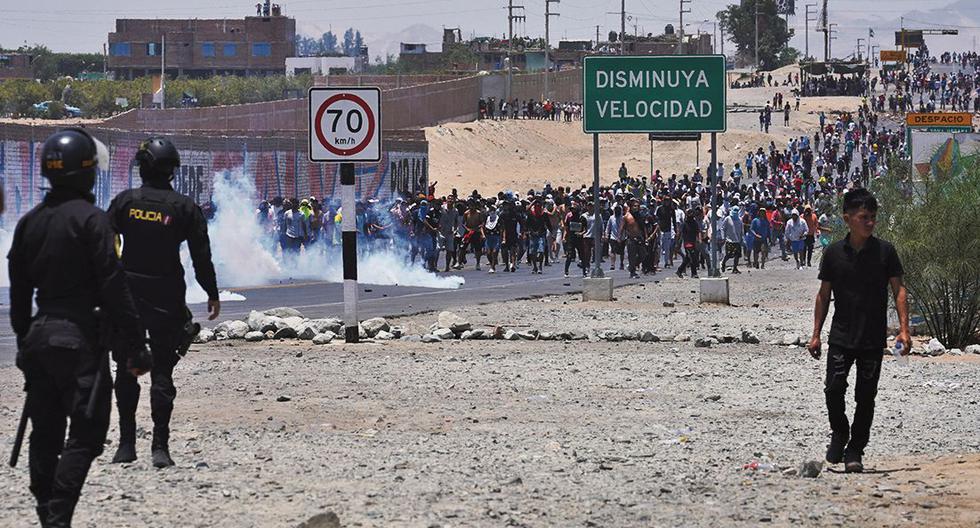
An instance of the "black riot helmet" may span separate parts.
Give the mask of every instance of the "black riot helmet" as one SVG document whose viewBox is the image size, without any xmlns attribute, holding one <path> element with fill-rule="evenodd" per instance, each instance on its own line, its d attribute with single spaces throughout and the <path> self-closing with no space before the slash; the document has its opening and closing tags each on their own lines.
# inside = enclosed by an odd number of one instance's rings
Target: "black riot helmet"
<svg viewBox="0 0 980 528">
<path fill-rule="evenodd" d="M 108 167 L 108 149 L 82 128 L 66 128 L 51 135 L 44 142 L 41 153 L 41 174 L 50 181 L 53 188 L 62 187 L 70 188 L 83 192 L 90 192 L 95 183 L 97 167 Z"/>
<path fill-rule="evenodd" d="M 162 137 L 151 137 L 141 142 L 135 158 L 140 170 L 140 176 L 144 179 L 157 179 L 169 181 L 173 178 L 174 169 L 180 165 L 180 159 L 178 151 L 171 141 Z"/>
</svg>

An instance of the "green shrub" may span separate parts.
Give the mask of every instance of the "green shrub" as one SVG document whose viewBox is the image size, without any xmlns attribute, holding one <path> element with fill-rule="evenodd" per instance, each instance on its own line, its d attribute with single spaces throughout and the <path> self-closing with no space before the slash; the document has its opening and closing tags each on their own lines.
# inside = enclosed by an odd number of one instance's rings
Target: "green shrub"
<svg viewBox="0 0 980 528">
<path fill-rule="evenodd" d="M 948 347 L 963 347 L 975 341 L 980 327 L 980 238 L 976 221 L 980 210 L 980 164 L 968 164 L 954 177 L 913 182 L 910 177 L 911 172 L 907 161 L 893 159 L 890 164 L 891 174 L 875 181 L 872 187 L 880 202 L 877 233 L 895 244 L 905 268 L 905 282 L 909 291 L 912 311 L 923 316 L 930 333 Z"/>
</svg>

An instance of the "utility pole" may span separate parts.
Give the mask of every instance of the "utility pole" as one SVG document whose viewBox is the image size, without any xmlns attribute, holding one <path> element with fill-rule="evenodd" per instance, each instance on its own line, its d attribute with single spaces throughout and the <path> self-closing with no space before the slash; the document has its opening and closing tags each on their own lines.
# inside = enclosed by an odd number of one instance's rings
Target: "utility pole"
<svg viewBox="0 0 980 528">
<path fill-rule="evenodd" d="M 836 26 L 840 25 L 836 23 L 830 23 L 829 28 L 828 53 L 832 58 L 832 41 L 837 39 L 836 33 L 839 31 L 835 29 L 835 25 Z"/>
<path fill-rule="evenodd" d="M 690 4 L 692 0 L 680 0 L 679 19 L 679 37 L 678 54 L 684 54 L 684 30 L 683 15 L 686 13 L 692 13 L 691 9 L 685 9 L 685 4 Z"/>
<path fill-rule="evenodd" d="M 626 13 L 625 6 L 625 0 L 621 0 L 621 17 L 620 48 L 620 55 L 626 55 L 625 47 L 626 49 L 625 36 Z"/>
<path fill-rule="evenodd" d="M 522 14 L 525 6 L 515 6 L 512 0 L 508 0 L 508 14 L 509 32 L 507 56 L 506 64 L 507 68 L 507 82 L 506 101 L 509 107 L 512 95 L 512 74 L 513 66 L 512 62 L 513 44 L 514 35 L 513 30 L 513 24 L 515 20 L 523 21 L 527 19 L 525 15 L 514 15 L 514 10 L 521 10 Z"/>
<path fill-rule="evenodd" d="M 720 51 L 720 54 L 724 55 L 724 44 L 725 40 L 724 33 L 724 27 L 722 24 L 719 28 Z"/>
<path fill-rule="evenodd" d="M 600 26 L 596 24 L 596 44 L 595 48 L 597 52 L 599 50 L 600 36 Z"/>
<path fill-rule="evenodd" d="M 828 21 L 828 0 L 823 0 L 822 21 L 821 31 L 824 33 L 824 62 L 828 62 L 830 57 L 830 27 Z"/>
<path fill-rule="evenodd" d="M 754 44 L 755 58 L 755 63 L 756 71 L 760 70 L 759 69 L 759 35 L 758 37 L 759 29 L 759 0 L 755 0 L 754 4 L 755 14 L 754 12 L 755 30 L 755 40 Z"/>
<path fill-rule="evenodd" d="M 858 60 L 858 61 L 862 60 L 862 41 L 866 40 L 863 38 L 857 38 L 856 56 Z"/>
<path fill-rule="evenodd" d="M 805 29 L 805 58 L 808 59 L 809 57 L 809 24 L 811 21 L 816 22 L 817 20 L 817 12 L 816 10 L 817 4 L 806 4 Z M 811 14 L 813 17 L 811 20 Z"/>
<path fill-rule="evenodd" d="M 557 13 L 551 13 L 550 8 L 550 3 L 560 3 L 560 0 L 545 0 L 545 48 L 544 52 L 545 56 L 545 67 L 544 90 L 544 99 L 550 99 L 549 81 L 550 75 L 550 35 L 549 30 L 550 18 L 553 16 L 561 16 Z"/>
</svg>

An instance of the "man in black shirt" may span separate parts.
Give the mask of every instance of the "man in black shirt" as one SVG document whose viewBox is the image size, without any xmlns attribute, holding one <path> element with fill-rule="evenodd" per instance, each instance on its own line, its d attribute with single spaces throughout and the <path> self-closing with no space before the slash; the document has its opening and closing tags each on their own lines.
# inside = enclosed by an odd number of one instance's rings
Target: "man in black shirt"
<svg viewBox="0 0 980 528">
<path fill-rule="evenodd" d="M 115 249 L 115 237 L 106 214 L 94 204 L 93 188 L 97 168 L 108 167 L 108 150 L 83 129 L 70 128 L 55 133 L 45 141 L 41 151 L 41 174 L 52 183 L 43 201 L 18 221 L 9 254 L 10 298 L 10 318 L 17 341 L 17 365 L 25 374 L 27 397 L 26 410 L 32 424 L 29 453 L 30 489 L 37 501 L 37 513 L 42 527 L 69 527 L 91 462 L 102 453 L 111 416 L 111 377 L 100 326 L 111 320 L 123 345 L 121 361 L 130 376 L 140 376 L 150 368 L 150 355 L 145 349 L 138 313 Z M 32 315 L 32 300 L 36 301 L 37 313 Z M 97 306 L 103 311 L 100 319 L 94 311 Z"/>
<path fill-rule="evenodd" d="M 863 472 L 862 456 L 869 439 L 882 360 L 882 352 L 886 345 L 887 288 L 891 286 L 900 323 L 900 330 L 896 340 L 903 346 L 902 354 L 908 354 L 911 345 L 908 320 L 907 293 L 902 281 L 903 269 L 894 246 L 873 236 L 878 205 L 874 197 L 864 188 L 848 191 L 844 196 L 843 217 L 849 228 L 849 233 L 844 239 L 829 246 L 823 256 L 818 277 L 822 283 L 816 298 L 813 334 L 808 346 L 810 354 L 819 359 L 821 351 L 820 335 L 833 293 L 835 311 L 828 340 L 829 345 L 825 386 L 825 394 L 832 434 L 826 455 L 827 461 L 834 464 L 844 461 L 846 472 Z M 856 406 L 853 423 L 849 426 L 845 410 L 845 396 L 848 374 L 853 363 L 857 365 L 855 393 Z"/>
<path fill-rule="evenodd" d="M 180 245 L 186 240 L 197 280 L 208 296 L 209 319 L 216 319 L 221 309 L 206 222 L 201 210 L 192 199 L 175 191 L 170 184 L 175 169 L 180 163 L 178 151 L 166 138 L 154 137 L 142 142 L 136 156 L 144 186 L 121 192 L 110 204 L 108 215 L 113 227 L 123 238 L 122 262 L 141 317 L 148 332 L 155 366 L 151 375 L 150 401 L 153 422 L 152 461 L 155 467 L 162 468 L 174 465 L 169 453 L 170 422 L 176 391 L 173 381 L 173 371 L 179 359 L 178 350 L 191 317 L 186 305 L 184 272 L 179 253 Z M 135 442 L 136 425 L 135 416 L 141 388 L 134 377 L 120 369 L 115 386 L 120 425 L 120 438 L 113 463 L 131 462 L 136 459 Z"/>
</svg>

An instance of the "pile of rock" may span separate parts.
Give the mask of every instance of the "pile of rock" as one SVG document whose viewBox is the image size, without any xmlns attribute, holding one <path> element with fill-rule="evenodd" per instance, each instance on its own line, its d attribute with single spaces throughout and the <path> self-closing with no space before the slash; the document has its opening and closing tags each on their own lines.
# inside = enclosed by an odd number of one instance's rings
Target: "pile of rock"
<svg viewBox="0 0 980 528">
<path fill-rule="evenodd" d="M 373 318 L 361 322 L 358 329 L 360 340 L 388 341 L 399 339 L 432 343 L 455 340 L 562 341 L 576 341 L 585 340 L 615 342 L 631 341 L 644 343 L 665 341 L 680 342 L 694 342 L 695 347 L 708 347 L 721 343 L 737 343 L 758 344 L 762 341 L 752 331 L 746 330 L 739 335 L 709 335 L 695 338 L 685 333 L 669 336 L 661 336 L 649 331 L 601 330 L 592 335 L 580 332 L 545 332 L 532 329 L 511 329 L 500 326 L 484 328 L 476 328 L 466 319 L 452 312 L 445 311 L 438 313 L 437 320 L 424 335 L 405 336 L 403 329 L 392 325 L 384 318 Z M 343 334 L 344 329 L 342 321 L 334 318 L 320 319 L 305 318 L 298 310 L 283 307 L 261 311 L 253 311 L 243 320 L 231 320 L 220 323 L 212 330 L 203 327 L 195 343 L 228 340 L 244 340 L 250 342 L 287 339 L 309 340 L 318 345 L 327 344 Z"/>
<path fill-rule="evenodd" d="M 220 323 L 212 329 L 203 328 L 194 342 L 205 343 L 212 341 L 233 340 L 244 340 L 250 342 L 257 342 L 267 340 L 295 339 L 311 341 L 315 344 L 327 344 L 343 333 L 344 326 L 342 321 L 335 318 L 313 319 L 306 318 L 296 309 L 283 307 L 260 311 L 253 311 L 243 320 L 231 320 Z M 363 339 L 372 339 L 381 341 L 395 339 L 401 336 L 401 330 L 391 326 L 384 318 L 373 318 L 364 321 L 358 326 L 359 337 Z"/>
</svg>

